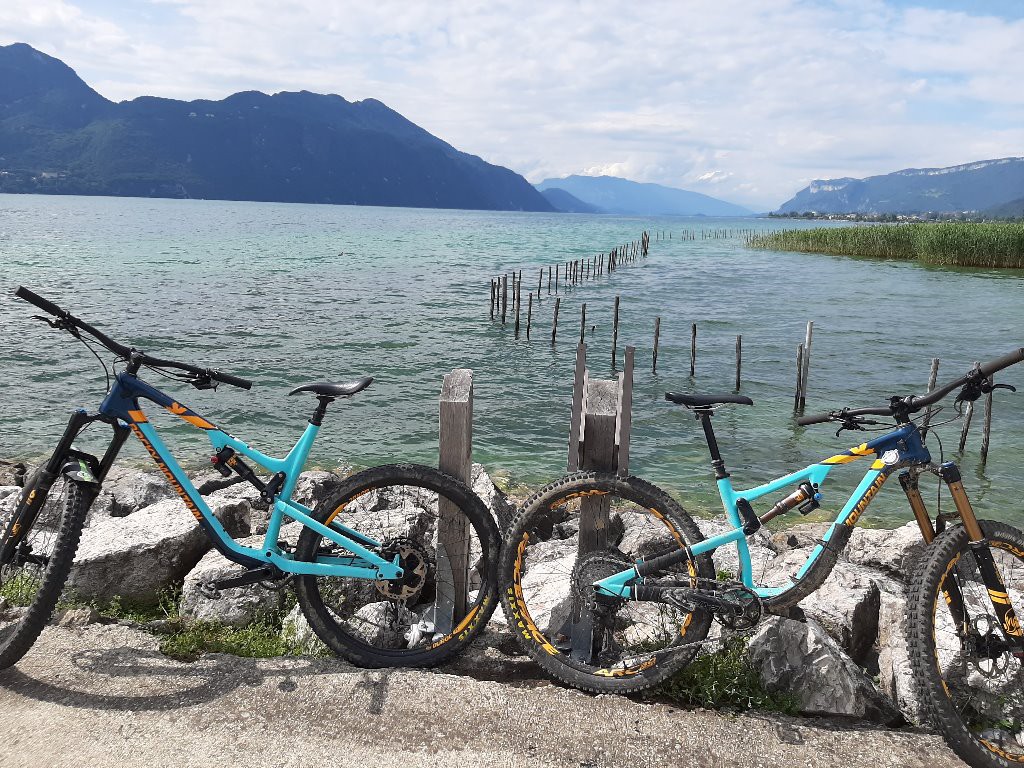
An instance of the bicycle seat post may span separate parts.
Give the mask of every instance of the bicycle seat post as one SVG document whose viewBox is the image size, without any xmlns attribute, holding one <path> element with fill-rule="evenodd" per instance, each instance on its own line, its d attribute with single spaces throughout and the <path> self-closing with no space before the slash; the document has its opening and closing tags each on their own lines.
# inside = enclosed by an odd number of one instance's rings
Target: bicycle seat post
<svg viewBox="0 0 1024 768">
<path fill-rule="evenodd" d="M 335 398 L 327 395 L 321 395 L 317 397 L 318 405 L 312 417 L 310 418 L 309 423 L 318 427 L 322 425 L 322 421 L 328 405 L 335 400 Z"/>
<path fill-rule="evenodd" d="M 721 480 L 730 476 L 725 467 L 711 423 L 712 410 L 709 408 L 694 408 L 695 419 L 700 420 L 712 459 L 712 466 L 717 480 Z"/>
</svg>

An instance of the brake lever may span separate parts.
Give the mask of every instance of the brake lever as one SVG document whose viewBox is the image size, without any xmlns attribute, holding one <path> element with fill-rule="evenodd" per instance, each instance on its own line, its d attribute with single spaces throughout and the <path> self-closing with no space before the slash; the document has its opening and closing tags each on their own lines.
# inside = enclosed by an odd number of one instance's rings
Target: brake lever
<svg viewBox="0 0 1024 768">
<path fill-rule="evenodd" d="M 204 375 L 191 379 L 190 379 L 188 383 L 198 390 L 211 390 L 216 391 L 219 383 L 214 380 L 208 375 Z"/>
<path fill-rule="evenodd" d="M 33 315 L 32 318 L 43 322 L 52 328 L 59 330 L 67 331 L 77 338 L 80 338 L 78 328 L 74 325 L 61 318 L 54 318 L 37 315 Z"/>
<path fill-rule="evenodd" d="M 997 389 L 1006 389 L 1012 392 L 1016 392 L 1016 387 L 1008 384 L 994 384 L 989 380 L 987 384 L 982 386 L 982 392 L 989 393 Z"/>
</svg>

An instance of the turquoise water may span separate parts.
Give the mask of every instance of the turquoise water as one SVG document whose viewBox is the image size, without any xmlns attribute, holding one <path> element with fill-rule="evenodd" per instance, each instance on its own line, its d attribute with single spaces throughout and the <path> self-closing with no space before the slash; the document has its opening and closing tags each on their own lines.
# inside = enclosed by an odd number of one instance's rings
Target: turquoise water
<svg viewBox="0 0 1024 768">
<path fill-rule="evenodd" d="M 166 389 L 236 435 L 272 453 L 284 454 L 312 411 L 312 400 L 285 395 L 303 381 L 373 375 L 378 382 L 351 401 L 333 404 L 314 455 L 318 463 L 368 465 L 393 460 L 436 461 L 437 400 L 443 373 L 458 366 L 475 370 L 475 458 L 518 483 L 537 484 L 564 472 L 579 306 L 586 301 L 591 376 L 611 377 L 611 319 L 614 296 L 621 296 L 620 354 L 626 343 L 637 346 L 631 469 L 677 493 L 689 507 L 715 507 L 704 442 L 686 411 L 663 402 L 666 388 L 700 393 L 733 390 L 735 335 L 743 334 L 743 386 L 757 405 L 724 411 L 714 419 L 723 452 L 738 487 L 756 484 L 862 441 L 863 435 L 835 436 L 828 426 L 800 430 L 791 421 L 796 348 L 808 319 L 815 322 L 808 411 L 881 404 L 891 395 L 923 392 L 931 357 L 941 357 L 940 382 L 960 375 L 971 365 L 1024 345 L 1024 272 L 937 270 L 911 264 L 747 250 L 738 239 L 679 240 L 681 230 L 807 226 L 798 222 L 473 212 L 234 202 L 0 195 L 0 457 L 37 459 L 53 445 L 72 406 L 96 407 L 105 389 L 102 369 L 82 346 L 30 319 L 34 309 L 9 295 L 18 284 L 25 284 L 124 341 L 161 356 L 206 364 L 256 380 L 251 393 L 223 386 L 216 394 L 169 383 Z M 643 230 L 673 232 L 672 240 L 653 240 L 648 260 L 561 292 L 560 341 L 554 349 L 548 341 L 553 300 L 543 294 L 531 343 L 488 318 L 489 279 L 507 270 L 523 269 L 525 287 L 535 286 L 539 267 L 596 254 L 638 237 Z M 1015 458 L 1024 452 L 1024 389 L 1018 396 L 997 392 L 988 466 L 979 467 L 980 412 L 962 461 L 968 490 L 985 516 L 1023 522 L 1024 479 Z M 866 514 L 866 522 L 895 524 L 909 517 L 896 483 Z M 158 419 L 185 459 L 197 464 L 207 456 L 202 435 Z M 842 502 L 861 474 L 851 467 L 838 470 L 829 502 Z M 697 376 L 689 378 L 689 323 L 699 323 Z M 650 373 L 654 317 L 663 319 L 658 374 Z M 938 429 L 949 457 L 955 452 L 960 424 Z M 1001 379 L 1024 387 L 1024 365 Z M 142 460 L 142 450 L 132 444 L 127 460 Z"/>
</svg>

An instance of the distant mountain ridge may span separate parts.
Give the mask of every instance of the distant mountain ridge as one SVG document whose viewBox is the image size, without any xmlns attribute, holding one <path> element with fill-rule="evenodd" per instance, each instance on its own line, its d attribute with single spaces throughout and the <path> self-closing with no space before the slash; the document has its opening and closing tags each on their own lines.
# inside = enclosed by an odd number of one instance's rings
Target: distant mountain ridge
<svg viewBox="0 0 1024 768">
<path fill-rule="evenodd" d="M 565 190 L 558 187 L 548 187 L 540 192 L 557 211 L 569 213 L 604 213 L 603 209 L 585 202 Z"/>
<path fill-rule="evenodd" d="M 589 176 L 571 175 L 560 179 L 546 179 L 535 186 L 543 192 L 553 188 L 564 190 L 579 199 L 608 213 L 632 215 L 679 215 L 744 216 L 751 215 L 752 211 L 744 207 L 699 193 L 650 183 L 641 183 L 610 176 Z"/>
<path fill-rule="evenodd" d="M 856 213 L 866 214 L 983 211 L 1024 197 L 1024 157 L 1009 157 L 938 168 L 908 169 L 863 179 L 847 178 L 814 181 L 778 208 L 777 212 Z"/>
<path fill-rule="evenodd" d="M 552 211 L 552 205 L 519 174 L 458 150 L 375 99 L 350 102 L 341 97 L 300 91 L 269 95 L 254 91 L 237 93 L 222 100 L 181 101 L 147 96 L 120 103 L 110 102 L 91 88 L 67 65 L 22 43 L 0 47 L 0 192 L 121 195 L 500 210 Z"/>
</svg>

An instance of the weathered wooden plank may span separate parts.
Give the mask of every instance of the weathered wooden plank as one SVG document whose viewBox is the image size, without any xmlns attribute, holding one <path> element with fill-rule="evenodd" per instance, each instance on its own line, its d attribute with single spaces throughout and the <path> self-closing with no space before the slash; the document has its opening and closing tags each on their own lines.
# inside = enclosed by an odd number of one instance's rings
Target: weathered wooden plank
<svg viewBox="0 0 1024 768">
<path fill-rule="evenodd" d="M 456 369 L 444 376 L 440 399 L 439 434 L 439 469 L 469 484 L 471 476 L 472 458 L 473 372 L 469 369 Z M 451 622 L 458 623 L 466 613 L 470 559 L 470 538 L 471 528 L 468 520 L 454 503 L 443 497 L 439 499 L 438 544 L 446 557 L 452 573 Z"/>
</svg>

